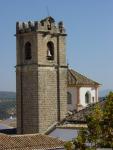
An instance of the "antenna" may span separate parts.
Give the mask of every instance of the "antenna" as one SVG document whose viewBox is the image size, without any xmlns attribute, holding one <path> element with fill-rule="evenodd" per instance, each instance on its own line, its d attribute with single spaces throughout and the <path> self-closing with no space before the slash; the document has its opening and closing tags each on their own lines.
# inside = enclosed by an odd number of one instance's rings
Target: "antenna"
<svg viewBox="0 0 113 150">
<path fill-rule="evenodd" d="M 47 16 L 49 17 L 50 16 L 48 6 L 46 6 Z"/>
</svg>

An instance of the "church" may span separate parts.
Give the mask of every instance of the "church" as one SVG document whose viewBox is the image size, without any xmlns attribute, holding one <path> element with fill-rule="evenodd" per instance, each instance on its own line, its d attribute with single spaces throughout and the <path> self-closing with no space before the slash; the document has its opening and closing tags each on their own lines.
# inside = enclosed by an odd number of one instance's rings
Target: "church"
<svg viewBox="0 0 113 150">
<path fill-rule="evenodd" d="M 66 60 L 66 38 L 67 34 L 62 21 L 58 23 L 55 22 L 54 18 L 50 17 L 45 18 L 40 21 L 28 22 L 16 22 L 16 51 L 17 57 L 16 72 L 16 89 L 17 111 L 17 130 L 18 134 L 41 133 L 45 133 L 57 124 L 63 121 L 69 111 L 78 111 L 82 109 L 88 105 L 92 103 L 98 102 L 98 89 L 100 84 L 84 76 L 77 72 L 72 69 L 69 69 Z"/>
</svg>

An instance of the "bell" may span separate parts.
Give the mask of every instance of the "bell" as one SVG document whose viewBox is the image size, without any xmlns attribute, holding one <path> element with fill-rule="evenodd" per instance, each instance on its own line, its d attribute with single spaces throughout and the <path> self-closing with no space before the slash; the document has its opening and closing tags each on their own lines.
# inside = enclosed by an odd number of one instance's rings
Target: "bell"
<svg viewBox="0 0 113 150">
<path fill-rule="evenodd" d="M 52 56 L 50 52 L 50 50 L 48 50 L 48 56 L 51 57 Z"/>
</svg>

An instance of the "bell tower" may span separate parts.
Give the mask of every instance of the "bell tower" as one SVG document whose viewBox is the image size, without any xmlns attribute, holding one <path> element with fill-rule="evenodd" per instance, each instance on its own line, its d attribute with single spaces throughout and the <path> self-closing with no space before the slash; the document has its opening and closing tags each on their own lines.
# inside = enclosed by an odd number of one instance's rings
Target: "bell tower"
<svg viewBox="0 0 113 150">
<path fill-rule="evenodd" d="M 32 133 L 38 133 L 36 132 L 42 133 L 46 132 L 51 127 L 62 120 L 65 116 L 67 111 L 67 74 L 66 51 L 65 44 L 66 36 L 65 30 L 62 21 L 56 24 L 54 19 L 52 17 L 48 17 L 40 21 L 30 22 L 22 22 L 24 23 L 16 22 L 16 51 L 17 55 L 16 76 L 16 88 L 17 98 L 16 96 L 17 102 L 17 131 L 19 134 Z"/>
</svg>

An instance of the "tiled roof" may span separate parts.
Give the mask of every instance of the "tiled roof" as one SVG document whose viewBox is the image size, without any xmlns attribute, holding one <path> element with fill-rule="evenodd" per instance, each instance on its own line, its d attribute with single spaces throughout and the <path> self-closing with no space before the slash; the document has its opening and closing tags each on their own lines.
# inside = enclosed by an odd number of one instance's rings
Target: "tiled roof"
<svg viewBox="0 0 113 150">
<path fill-rule="evenodd" d="M 65 142 L 55 138 L 45 135 L 39 134 L 19 135 L 11 136 L 0 134 L 0 150 L 31 150 L 35 149 L 39 150 L 40 148 L 40 150 L 53 149 L 53 150 L 56 149 L 60 149 L 64 147 Z"/>
<path fill-rule="evenodd" d="M 68 85 L 81 85 L 79 86 L 83 85 L 81 86 L 85 85 L 85 86 L 87 85 L 90 86 L 88 85 L 93 86 L 99 86 L 100 84 L 88 78 L 83 75 L 82 75 L 79 73 L 71 69 L 68 69 Z"/>
<path fill-rule="evenodd" d="M 66 117 L 64 123 L 66 122 L 71 123 L 85 123 L 86 122 L 85 117 L 87 114 L 88 116 L 89 112 L 90 114 L 93 108 L 96 104 L 99 104 L 100 107 L 103 108 L 105 104 L 106 100 L 101 100 L 103 101 L 100 101 L 91 105 L 88 106 L 81 110 L 77 112 L 73 112 L 73 114 Z"/>
</svg>

